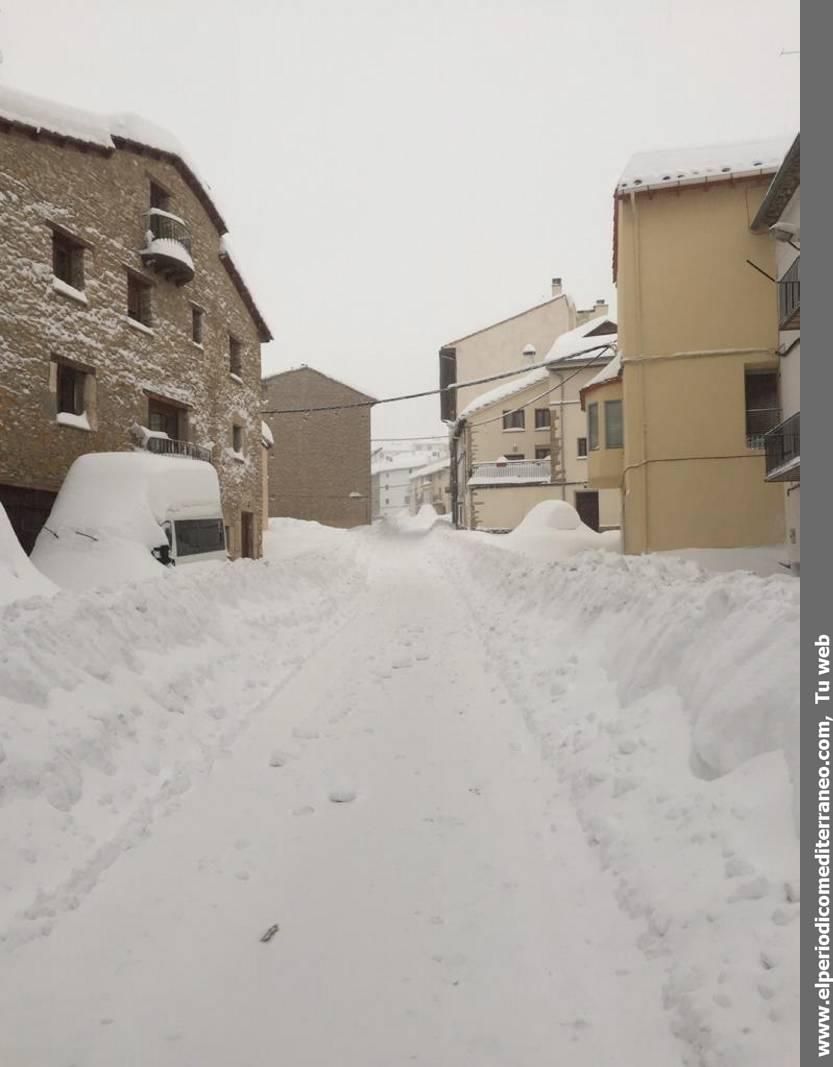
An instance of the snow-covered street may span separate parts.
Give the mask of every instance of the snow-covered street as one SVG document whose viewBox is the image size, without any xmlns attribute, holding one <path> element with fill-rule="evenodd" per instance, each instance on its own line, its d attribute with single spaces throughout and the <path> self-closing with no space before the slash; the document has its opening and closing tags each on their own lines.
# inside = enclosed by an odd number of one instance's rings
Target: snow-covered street
<svg viewBox="0 0 833 1067">
<path fill-rule="evenodd" d="M 738 574 L 709 578 L 690 564 L 593 557 L 573 565 L 541 563 L 455 534 L 438 527 L 345 532 L 287 526 L 266 564 L 245 562 L 110 594 L 22 602 L 7 609 L 7 625 L 32 647 L 31 677 L 7 655 L 3 726 L 0 987 L 0 1062 L 15 1067 L 262 1067 L 394 1067 L 414 1062 L 439 1067 L 782 1065 L 795 1061 L 797 858 L 791 810 L 790 743 L 776 709 L 795 688 L 788 657 L 778 660 L 775 629 L 794 626 L 795 585 Z M 719 687 L 726 632 L 737 631 L 737 686 L 757 678 L 750 702 L 770 693 L 758 712 Z M 631 610 L 638 612 L 657 659 L 636 665 Z M 70 666 L 66 627 L 103 641 Z M 652 632 L 688 642 L 689 675 Z M 643 587 L 643 598 L 616 599 L 627 582 Z M 742 730 L 727 716 L 714 726 L 725 705 L 746 719 Z M 692 609 L 680 630 L 674 634 L 676 604 Z M 572 582 L 576 598 L 552 596 Z"/>
</svg>

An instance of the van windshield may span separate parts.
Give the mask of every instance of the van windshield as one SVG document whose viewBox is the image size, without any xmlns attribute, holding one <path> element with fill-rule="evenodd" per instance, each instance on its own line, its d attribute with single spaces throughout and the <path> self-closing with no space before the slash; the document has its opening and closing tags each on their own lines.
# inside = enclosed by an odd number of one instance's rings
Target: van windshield
<svg viewBox="0 0 833 1067">
<path fill-rule="evenodd" d="M 211 519 L 181 520 L 175 522 L 177 556 L 183 556 L 204 553 L 224 551 L 225 545 L 223 522 L 221 518 Z"/>
</svg>

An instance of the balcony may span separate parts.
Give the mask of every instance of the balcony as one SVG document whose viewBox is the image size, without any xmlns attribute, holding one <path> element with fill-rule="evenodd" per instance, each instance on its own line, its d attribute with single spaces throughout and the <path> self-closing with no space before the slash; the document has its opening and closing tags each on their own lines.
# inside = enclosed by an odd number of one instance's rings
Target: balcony
<svg viewBox="0 0 833 1067">
<path fill-rule="evenodd" d="M 749 449 L 764 449 L 766 435 L 778 426 L 781 414 L 780 408 L 758 408 L 756 409 L 747 409 L 746 416 L 746 444 Z"/>
<path fill-rule="evenodd" d="M 191 254 L 191 234 L 181 218 L 158 208 L 151 208 L 147 213 L 146 246 L 140 253 L 143 263 L 153 269 L 178 286 L 189 283 L 194 278 L 195 270 Z"/>
<path fill-rule="evenodd" d="M 471 476 L 468 482 L 468 486 L 518 484 L 548 484 L 551 480 L 551 462 L 549 458 L 538 460 L 499 461 L 473 464 Z"/>
<path fill-rule="evenodd" d="M 779 304 L 779 326 L 780 330 L 795 329 L 800 329 L 800 256 L 798 256 L 778 282 Z"/>
<path fill-rule="evenodd" d="M 796 482 L 800 480 L 800 413 L 796 413 L 765 434 L 764 442 L 766 461 L 766 481 L 787 481 Z"/>
<path fill-rule="evenodd" d="M 211 463 L 212 454 L 210 449 L 186 441 L 160 436 L 148 436 L 145 442 L 146 449 L 154 454 L 191 458 Z"/>
</svg>

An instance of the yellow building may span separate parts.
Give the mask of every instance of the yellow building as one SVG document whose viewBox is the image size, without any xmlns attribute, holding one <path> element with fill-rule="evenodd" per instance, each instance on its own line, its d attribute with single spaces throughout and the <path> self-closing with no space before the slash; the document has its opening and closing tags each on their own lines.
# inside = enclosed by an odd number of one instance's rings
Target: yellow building
<svg viewBox="0 0 833 1067">
<path fill-rule="evenodd" d="M 684 548 L 772 545 L 785 541 L 780 487 L 765 482 L 763 436 L 780 421 L 778 394 L 778 318 L 772 290 L 775 266 L 772 242 L 749 228 L 789 144 L 784 140 L 634 155 L 615 191 L 614 278 L 617 285 L 620 366 L 616 375 L 598 380 L 582 394 L 588 418 L 589 483 L 600 488 L 618 485 L 622 493 L 623 544 L 627 553 Z"/>
</svg>

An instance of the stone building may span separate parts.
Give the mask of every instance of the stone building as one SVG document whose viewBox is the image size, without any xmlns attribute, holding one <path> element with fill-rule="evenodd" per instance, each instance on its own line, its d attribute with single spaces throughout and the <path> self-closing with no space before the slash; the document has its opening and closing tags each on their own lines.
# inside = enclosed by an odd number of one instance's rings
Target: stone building
<svg viewBox="0 0 833 1067">
<path fill-rule="evenodd" d="M 274 436 L 275 446 L 268 454 L 269 516 L 316 521 L 329 526 L 348 528 L 371 523 L 370 435 L 371 431 L 371 409 L 375 399 L 308 366 L 302 366 L 263 378 L 263 418 Z M 309 410 L 329 407 L 333 410 Z"/>
<path fill-rule="evenodd" d="M 223 239 L 227 227 L 208 189 L 171 135 L 133 116 L 104 116 L 75 110 L 3 88 L 0 92 L 0 471 L 0 497 L 24 546 L 29 551 L 71 463 L 83 453 L 147 447 L 153 451 L 209 459 L 218 469 L 228 546 L 232 555 L 260 556 L 262 517 L 262 445 L 260 407 L 260 344 L 272 337 Z"/>
</svg>

